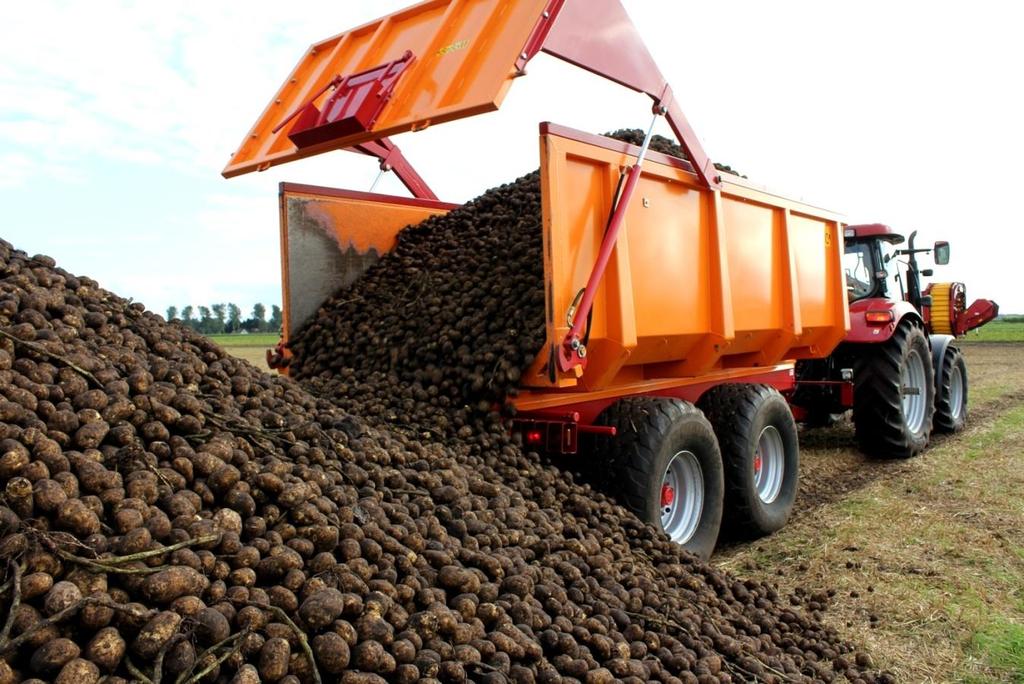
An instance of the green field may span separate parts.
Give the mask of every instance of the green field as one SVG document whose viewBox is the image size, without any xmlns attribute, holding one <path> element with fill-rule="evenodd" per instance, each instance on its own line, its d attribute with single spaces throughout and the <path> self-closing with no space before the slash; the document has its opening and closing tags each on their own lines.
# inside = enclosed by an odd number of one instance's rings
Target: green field
<svg viewBox="0 0 1024 684">
<path fill-rule="evenodd" d="M 281 337 L 278 333 L 243 334 L 210 335 L 209 338 L 224 348 L 228 353 L 245 359 L 263 370 L 269 370 L 266 364 L 265 355 L 266 350 L 276 345 Z"/>
<path fill-rule="evenodd" d="M 277 344 L 281 336 L 277 333 L 259 333 L 257 334 L 231 334 L 209 335 L 209 338 L 220 345 L 226 348 L 231 347 L 271 347 Z"/>
<path fill-rule="evenodd" d="M 1024 321 L 1013 321 L 995 320 L 974 331 L 969 332 L 963 340 L 969 342 L 1024 342 Z"/>
</svg>

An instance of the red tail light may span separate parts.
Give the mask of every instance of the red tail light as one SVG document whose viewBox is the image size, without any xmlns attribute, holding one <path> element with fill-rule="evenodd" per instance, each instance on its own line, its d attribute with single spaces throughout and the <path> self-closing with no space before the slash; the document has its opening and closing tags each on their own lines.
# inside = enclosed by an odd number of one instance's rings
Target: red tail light
<svg viewBox="0 0 1024 684">
<path fill-rule="evenodd" d="M 543 440 L 543 434 L 541 430 L 530 430 L 526 432 L 526 440 L 528 444 L 535 445 L 541 444 Z"/>
<path fill-rule="evenodd" d="M 893 322 L 894 318 L 894 313 L 890 310 L 885 310 L 883 311 L 867 311 L 865 314 L 865 319 L 868 324 L 877 325 L 884 325 Z"/>
</svg>

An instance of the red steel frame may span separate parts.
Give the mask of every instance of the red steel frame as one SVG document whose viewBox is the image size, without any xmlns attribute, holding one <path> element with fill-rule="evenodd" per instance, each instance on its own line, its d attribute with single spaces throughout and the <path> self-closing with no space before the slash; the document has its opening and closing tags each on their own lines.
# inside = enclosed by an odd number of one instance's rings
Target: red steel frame
<svg viewBox="0 0 1024 684">
<path fill-rule="evenodd" d="M 615 436 L 614 429 L 595 425 L 601 413 L 624 396 L 650 396 L 681 399 L 695 404 L 705 392 L 719 385 L 733 383 L 765 384 L 789 394 L 797 383 L 792 365 L 782 365 L 748 374 L 721 377 L 681 378 L 667 386 L 662 383 L 655 389 L 645 389 L 641 386 L 630 392 L 608 393 L 598 395 L 565 393 L 560 396 L 565 400 L 549 408 L 518 411 L 513 422 L 513 430 L 521 433 L 528 446 L 547 452 L 561 454 L 576 454 L 578 447 L 578 433 L 591 433 Z M 527 404 L 530 398 L 527 392 L 520 396 Z"/>
</svg>

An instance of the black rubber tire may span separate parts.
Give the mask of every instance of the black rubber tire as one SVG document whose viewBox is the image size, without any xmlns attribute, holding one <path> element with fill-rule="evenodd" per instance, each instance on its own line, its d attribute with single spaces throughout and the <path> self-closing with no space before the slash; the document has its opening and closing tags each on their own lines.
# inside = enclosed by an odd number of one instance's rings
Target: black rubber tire
<svg viewBox="0 0 1024 684">
<path fill-rule="evenodd" d="M 799 482 L 799 448 L 797 427 L 788 403 L 776 389 L 765 385 L 727 384 L 710 389 L 701 399 L 699 405 L 711 423 L 718 438 L 725 472 L 725 523 L 731 531 L 746 537 L 754 538 L 770 534 L 782 528 L 790 516 L 797 494 Z M 776 497 L 768 504 L 758 495 L 755 477 L 755 461 L 762 432 L 770 426 L 777 430 L 783 446 L 783 466 L 781 486 Z"/>
<path fill-rule="evenodd" d="M 617 433 L 608 443 L 604 454 L 612 484 L 611 491 L 641 519 L 661 530 L 661 489 L 666 469 L 674 455 L 683 450 L 691 451 L 701 468 L 704 485 L 704 504 L 697 530 L 681 546 L 704 560 L 709 558 L 716 544 L 722 520 L 724 485 L 723 467 L 718 444 L 711 424 L 693 404 L 676 399 L 648 397 L 627 397 L 615 403 L 601 415 L 598 423 L 616 427 Z"/>
<path fill-rule="evenodd" d="M 883 343 L 862 346 L 854 367 L 854 400 L 853 417 L 856 437 L 860 448 L 868 457 L 905 459 L 917 455 L 927 446 L 932 428 L 935 387 L 930 348 L 925 334 L 917 324 L 906 321 L 899 325 L 889 340 Z M 903 410 L 902 373 L 908 357 L 915 350 L 923 361 L 926 394 L 924 419 L 917 433 L 910 432 Z"/>
<path fill-rule="evenodd" d="M 951 345 L 945 351 L 936 384 L 936 390 L 934 428 L 937 432 L 954 433 L 961 431 L 965 426 L 968 413 L 968 375 L 965 361 L 959 349 Z M 958 369 L 961 374 L 963 389 L 960 411 L 956 412 L 950 401 L 950 383 L 954 369 Z"/>
</svg>

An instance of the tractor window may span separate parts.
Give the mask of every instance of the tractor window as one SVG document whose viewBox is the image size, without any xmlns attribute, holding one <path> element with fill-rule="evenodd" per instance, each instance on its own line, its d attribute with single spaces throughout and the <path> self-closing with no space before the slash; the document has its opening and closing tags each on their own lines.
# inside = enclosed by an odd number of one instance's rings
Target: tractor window
<svg viewBox="0 0 1024 684">
<path fill-rule="evenodd" d="M 895 254 L 896 246 L 890 243 L 886 242 L 881 244 L 882 257 L 886 276 L 884 283 L 884 293 L 891 298 L 897 298 L 901 300 L 906 298 L 903 286 L 903 281 Z"/>
<path fill-rule="evenodd" d="M 847 243 L 843 260 L 845 272 L 848 300 L 852 302 L 869 296 L 876 290 L 877 284 L 874 276 L 875 272 L 871 250 L 871 243 Z"/>
</svg>

